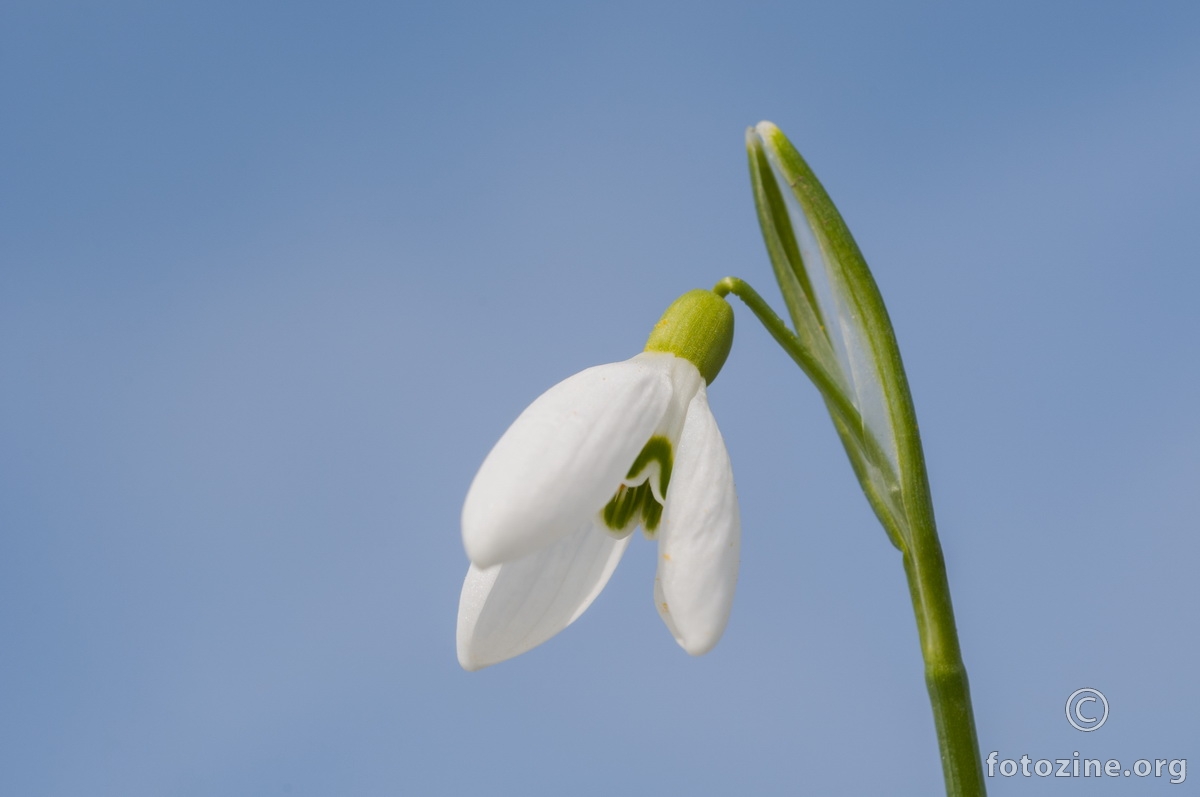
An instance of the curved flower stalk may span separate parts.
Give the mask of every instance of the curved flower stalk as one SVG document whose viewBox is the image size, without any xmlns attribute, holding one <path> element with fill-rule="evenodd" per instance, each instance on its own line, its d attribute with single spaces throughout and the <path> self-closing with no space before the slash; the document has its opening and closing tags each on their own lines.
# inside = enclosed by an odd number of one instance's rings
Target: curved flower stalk
<svg viewBox="0 0 1200 797">
<path fill-rule="evenodd" d="M 983 795 L 985 790 L 966 672 L 963 664 L 913 403 L 893 328 L 876 283 L 845 222 L 808 164 L 775 124 L 766 121 L 748 130 L 746 138 L 753 192 L 766 247 L 793 324 L 791 330 L 746 283 L 730 277 L 717 285 L 716 291 L 740 296 L 819 389 L 864 493 L 893 544 L 901 551 L 926 667 L 926 674 L 948 795 Z"/>
<path fill-rule="evenodd" d="M 644 352 L 627 361 L 589 368 L 552 387 L 521 414 L 489 453 L 468 491 L 462 514 L 463 541 L 471 564 L 461 594 L 457 630 L 458 659 L 463 669 L 476 670 L 518 655 L 548 640 L 580 616 L 606 585 L 638 525 L 658 541 L 659 559 L 654 588 L 656 609 L 678 643 L 690 654 L 701 655 L 717 644 L 729 618 L 739 568 L 740 522 L 732 472 L 725 446 L 708 405 L 706 386 L 718 373 L 731 346 L 733 317 L 728 304 L 709 291 L 692 291 L 675 302 L 656 326 Z"/>
</svg>

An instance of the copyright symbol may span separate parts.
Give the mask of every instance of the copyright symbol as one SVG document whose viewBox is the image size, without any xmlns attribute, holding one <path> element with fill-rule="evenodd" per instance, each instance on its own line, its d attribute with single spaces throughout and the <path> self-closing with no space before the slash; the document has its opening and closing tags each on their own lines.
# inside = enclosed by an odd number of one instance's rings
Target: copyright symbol
<svg viewBox="0 0 1200 797">
<path fill-rule="evenodd" d="M 1098 690 L 1091 688 L 1083 688 L 1077 690 L 1070 695 L 1066 703 L 1065 709 L 1068 722 L 1079 731 L 1088 732 L 1098 729 L 1106 722 L 1109 712 L 1109 705 L 1104 695 Z"/>
</svg>

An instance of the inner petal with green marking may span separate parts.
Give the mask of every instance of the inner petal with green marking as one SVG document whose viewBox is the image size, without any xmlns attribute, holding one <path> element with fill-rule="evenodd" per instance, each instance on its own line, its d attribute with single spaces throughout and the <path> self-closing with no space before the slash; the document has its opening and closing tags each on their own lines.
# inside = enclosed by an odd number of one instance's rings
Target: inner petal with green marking
<svg viewBox="0 0 1200 797">
<path fill-rule="evenodd" d="M 662 436 L 654 436 L 646 444 L 630 468 L 624 481 L 600 513 L 605 526 L 616 535 L 622 537 L 630 533 L 640 522 L 648 536 L 655 532 L 661 519 L 673 463 L 673 452 L 670 440 Z"/>
</svg>

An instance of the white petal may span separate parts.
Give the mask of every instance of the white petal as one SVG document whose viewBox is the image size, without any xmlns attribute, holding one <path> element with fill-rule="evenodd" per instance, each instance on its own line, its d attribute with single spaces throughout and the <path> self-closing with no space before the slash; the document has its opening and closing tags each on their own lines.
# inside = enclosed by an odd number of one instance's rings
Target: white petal
<svg viewBox="0 0 1200 797">
<path fill-rule="evenodd" d="M 704 382 L 703 378 L 696 366 L 686 359 L 671 355 L 664 355 L 668 358 L 665 362 L 671 385 L 671 396 L 663 415 L 653 433 L 654 437 L 664 437 L 674 445 L 679 440 L 687 415 L 691 400 Z M 631 470 L 623 482 L 627 486 L 636 486 L 646 482 L 650 485 L 653 496 L 661 504 L 664 500 L 660 479 L 661 465 L 657 460 L 652 460 L 636 473 Z M 664 357 L 656 353 L 645 353 L 639 357 Z"/>
<path fill-rule="evenodd" d="M 669 360 L 665 362 L 672 386 L 672 397 L 654 433 L 663 436 L 673 441 L 678 440 L 690 408 L 690 403 L 697 392 L 704 384 L 704 380 L 696 366 L 687 359 L 671 355 Z M 659 355 L 641 355 L 645 356 L 661 356 Z"/>
<path fill-rule="evenodd" d="M 528 555 L 575 529 L 601 510 L 614 493 L 665 412 L 672 392 L 669 374 L 671 355 L 657 354 L 588 369 L 559 383 L 533 402 L 502 436 L 483 463 L 468 492 L 462 515 L 464 544 L 470 561 L 483 568 Z"/>
<path fill-rule="evenodd" d="M 476 670 L 519 655 L 548 640 L 579 617 L 605 586 L 632 536 L 617 540 L 592 521 L 554 544 L 526 557 L 484 569 L 471 565 L 461 592 L 457 631 L 458 661 L 465 670 Z"/>
<path fill-rule="evenodd" d="M 678 643 L 691 655 L 700 655 L 710 650 L 720 638 L 729 618 L 737 580 L 740 551 L 740 520 L 731 467 L 725 445 L 707 402 L 706 391 L 702 386 L 691 402 L 678 447 L 659 532 L 659 559 L 655 590 L 656 608 Z"/>
</svg>

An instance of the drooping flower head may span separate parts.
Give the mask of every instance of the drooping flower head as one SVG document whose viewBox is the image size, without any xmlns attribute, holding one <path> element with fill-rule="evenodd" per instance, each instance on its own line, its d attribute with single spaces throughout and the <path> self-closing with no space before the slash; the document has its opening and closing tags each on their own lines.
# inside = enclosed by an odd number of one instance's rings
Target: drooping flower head
<svg viewBox="0 0 1200 797">
<path fill-rule="evenodd" d="M 550 388 L 518 417 L 487 456 L 468 492 L 462 515 L 463 541 L 471 563 L 460 599 L 457 634 L 458 659 L 466 670 L 478 669 L 521 654 L 549 639 L 579 617 L 604 587 L 638 526 L 658 541 L 659 558 L 654 590 L 657 610 L 679 645 L 695 656 L 715 646 L 728 620 L 737 578 L 741 524 L 729 458 L 707 401 L 706 386 L 718 375 L 732 344 L 733 312 L 726 302 L 711 291 L 695 290 L 673 302 L 651 333 L 644 352 L 629 360 L 590 368 Z"/>
</svg>

